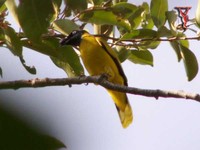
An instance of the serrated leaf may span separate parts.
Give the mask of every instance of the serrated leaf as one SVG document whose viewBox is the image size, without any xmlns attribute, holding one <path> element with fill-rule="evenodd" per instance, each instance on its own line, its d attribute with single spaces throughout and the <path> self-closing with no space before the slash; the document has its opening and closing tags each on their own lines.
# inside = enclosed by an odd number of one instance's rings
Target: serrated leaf
<svg viewBox="0 0 200 150">
<path fill-rule="evenodd" d="M 54 7 L 53 6 L 52 1 L 40 0 L 29 0 L 19 1 L 19 4 L 17 5 L 15 0 L 7 0 L 6 3 L 6 5 L 10 12 L 18 22 L 23 30 L 26 36 L 31 40 L 37 42 L 41 40 L 41 35 L 47 32 L 47 29 L 49 26 L 53 16 L 55 13 Z"/>
<path fill-rule="evenodd" d="M 21 42 L 19 38 L 15 32 L 14 29 L 8 26 L 4 28 L 3 27 L 4 35 L 5 42 L 7 46 L 11 51 L 14 55 L 21 56 L 22 54 L 22 46 Z"/>
<path fill-rule="evenodd" d="M 67 35 L 73 31 L 74 30 L 78 30 L 79 28 L 79 26 L 75 23 L 72 21 L 68 19 L 60 19 L 55 21 L 54 21 L 53 25 L 54 29 L 61 33 L 65 35 Z"/>
<path fill-rule="evenodd" d="M 99 25 L 115 25 L 123 28 L 128 31 L 132 28 L 131 27 L 129 21 L 126 19 L 121 18 L 121 17 L 114 14 L 113 13 L 111 10 L 89 10 L 91 11 L 87 11 L 81 14 L 79 18 L 81 21 L 93 23 Z"/>
<path fill-rule="evenodd" d="M 165 15 L 166 11 L 168 11 L 168 1 L 166 0 L 151 0 L 150 9 L 151 9 L 150 13 L 151 11 L 151 15 L 154 23 L 157 28 L 159 28 L 164 25 L 166 20 L 166 16 Z"/>
<path fill-rule="evenodd" d="M 128 60 L 130 60 L 132 62 L 136 64 L 148 65 L 153 66 L 153 56 L 150 51 L 146 50 L 142 51 L 142 50 L 140 51 L 136 50 L 132 50 L 128 58 Z"/>
<path fill-rule="evenodd" d="M 196 23 L 198 26 L 199 28 L 200 26 L 200 0 L 198 0 L 196 12 L 195 19 L 196 19 Z"/>
<path fill-rule="evenodd" d="M 28 66 L 25 61 L 23 57 L 21 56 L 19 57 L 22 64 L 25 69 L 31 74 L 36 74 L 36 72 L 37 72 L 35 67 L 33 66 Z"/>
<path fill-rule="evenodd" d="M 186 72 L 188 81 L 190 81 L 197 75 L 198 71 L 198 62 L 195 55 L 194 54 L 191 50 L 186 47 L 185 47 L 181 45 L 180 46 L 181 52 L 181 56 L 182 56 Z"/>
</svg>

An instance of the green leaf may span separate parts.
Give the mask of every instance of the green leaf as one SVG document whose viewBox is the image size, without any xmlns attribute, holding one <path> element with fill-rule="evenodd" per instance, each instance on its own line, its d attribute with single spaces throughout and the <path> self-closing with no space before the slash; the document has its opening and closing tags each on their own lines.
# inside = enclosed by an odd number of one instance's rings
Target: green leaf
<svg viewBox="0 0 200 150">
<path fill-rule="evenodd" d="M 53 1 L 45 0 L 29 0 L 19 1 L 19 4 L 17 5 L 15 0 L 7 0 L 6 3 L 7 9 L 8 7 L 9 11 L 19 23 L 25 34 L 30 40 L 37 42 L 41 40 L 41 38 L 40 38 L 42 34 L 47 33 L 47 29 L 49 26 L 53 16 L 54 16 L 55 12 L 52 2 Z"/>
<path fill-rule="evenodd" d="M 136 64 L 148 65 L 153 66 L 153 56 L 150 51 L 146 50 L 142 51 L 142 50 L 140 51 L 136 50 L 132 50 L 128 58 L 128 60 L 130 60 L 132 62 Z"/>
<path fill-rule="evenodd" d="M 123 28 L 128 31 L 132 28 L 131 27 L 129 21 L 126 19 L 121 18 L 121 17 L 114 14 L 113 13 L 112 11 L 108 10 L 103 10 L 103 9 L 101 10 L 97 9 L 96 11 L 95 9 L 93 10 L 87 11 L 81 14 L 79 18 L 81 21 L 93 23 L 99 25 L 115 25 Z"/>
<path fill-rule="evenodd" d="M 143 18 L 142 14 L 144 13 L 144 8 L 142 7 L 138 7 L 137 9 L 128 19 L 131 24 L 131 28 L 134 29 L 135 29 L 140 25 Z"/>
<path fill-rule="evenodd" d="M 189 48 L 189 41 L 187 40 L 179 40 L 179 42 L 174 40 L 175 41 L 170 41 L 170 44 L 174 50 L 177 56 L 178 61 L 179 63 L 182 58 L 181 54 L 181 50 L 180 45 L 185 46 L 183 47 Z M 185 34 L 181 34 L 180 37 L 183 37 L 184 35 Z"/>
<path fill-rule="evenodd" d="M 0 8 L 3 4 L 4 6 L 4 4 L 6 0 L 0 0 Z"/>
<path fill-rule="evenodd" d="M 179 44 L 180 45 L 177 41 L 170 41 L 170 44 L 175 52 L 179 63 L 182 58 L 180 51 L 181 51 L 180 48 Z"/>
<path fill-rule="evenodd" d="M 66 46 L 62 47 L 61 46 L 58 50 L 57 48 L 59 55 L 59 57 L 58 58 L 54 57 L 51 57 L 51 58 L 55 65 L 62 69 L 66 72 L 69 77 L 79 76 L 84 74 L 84 71 L 82 65 L 80 64 L 80 60 L 79 58 L 71 46 Z"/>
<path fill-rule="evenodd" d="M 138 43 L 139 42 L 137 45 L 142 49 L 146 49 L 150 48 L 153 49 L 157 48 L 157 47 L 160 43 L 160 41 L 153 41 L 153 39 L 157 37 L 157 32 L 153 30 L 149 29 L 140 29 L 136 30 L 133 30 L 129 33 L 125 33 L 120 40 L 125 40 L 138 39 Z M 144 39 L 150 39 L 146 41 L 141 41 L 140 43 L 140 38 L 141 40 Z"/>
<path fill-rule="evenodd" d="M 92 4 L 97 5 L 101 5 L 105 0 L 89 0 Z"/>
<path fill-rule="evenodd" d="M 68 7 L 74 11 L 76 12 L 74 13 L 77 13 L 86 9 L 87 7 L 87 0 L 65 0 L 67 7 Z"/>
<path fill-rule="evenodd" d="M 55 14 L 54 12 L 52 18 L 50 22 L 51 22 L 57 19 L 58 16 L 60 12 L 60 8 L 62 3 L 62 0 L 52 0 L 52 4 L 54 9 Z"/>
<path fill-rule="evenodd" d="M 157 41 L 155 40 L 154 42 L 153 38 L 151 41 L 144 41 L 139 43 L 138 45 L 139 49 L 145 50 L 150 48 L 151 49 L 155 49 L 159 46 L 160 42 L 161 41 Z"/>
<path fill-rule="evenodd" d="M 200 0 L 198 0 L 197 8 L 196 11 L 196 15 L 195 16 L 196 22 L 199 28 L 200 28 Z"/>
<path fill-rule="evenodd" d="M 142 17 L 142 23 L 141 21 L 142 25 L 142 28 L 145 29 L 152 29 L 154 27 L 154 23 L 151 16 L 150 11 L 149 4 L 147 2 L 143 2 L 142 6 L 140 6 L 144 9 L 144 13 L 143 11 L 141 15 Z"/>
<path fill-rule="evenodd" d="M 60 19 L 55 21 L 54 20 L 53 25 L 54 29 L 61 33 L 65 35 L 67 35 L 73 31 L 74 30 L 78 30 L 79 28 L 79 26 L 75 23 L 72 21 L 68 19 Z"/>
<path fill-rule="evenodd" d="M 137 6 L 130 3 L 122 2 L 120 3 L 118 3 L 112 6 L 111 9 L 114 14 L 118 16 L 121 16 L 122 18 L 126 18 L 126 19 L 130 17 L 137 9 Z"/>
<path fill-rule="evenodd" d="M 47 55 L 54 59 L 57 63 L 58 61 L 57 65 L 62 66 L 58 64 L 61 62 L 63 63 L 61 64 L 65 64 L 68 68 L 64 67 L 64 71 L 71 77 L 74 76 L 78 76 L 84 74 L 84 70 L 80 62 L 79 56 L 76 53 L 73 49 L 72 47 L 67 47 L 65 46 L 61 47 L 59 43 L 59 40 L 54 38 L 49 38 L 44 40 L 43 39 L 42 43 L 31 43 L 31 45 L 28 41 L 24 40 L 22 41 L 24 46 L 32 49 L 39 52 Z"/>
<path fill-rule="evenodd" d="M 11 51 L 14 55 L 21 56 L 22 54 L 22 46 L 21 42 L 19 38 L 15 32 L 14 29 L 8 26 L 7 27 L 3 29 L 4 33 L 5 42 L 7 46 Z"/>
<path fill-rule="evenodd" d="M 180 45 L 181 53 L 183 60 L 187 76 L 188 81 L 190 81 L 197 75 L 198 71 L 198 62 L 195 55 L 194 54 L 191 50 L 184 46 Z"/>
<path fill-rule="evenodd" d="M 139 29 L 137 30 L 133 30 L 129 33 L 124 34 L 121 39 L 122 40 L 139 39 L 150 38 L 154 39 L 153 38 L 157 37 L 157 32 L 153 30 L 149 29 Z"/>
<path fill-rule="evenodd" d="M 165 14 L 168 9 L 168 1 L 166 0 L 151 0 L 150 8 L 151 10 L 151 15 L 154 23 L 157 28 L 159 28 L 165 24 L 166 18 Z"/>
<path fill-rule="evenodd" d="M 5 0 L 0 0 L 0 13 L 2 13 L 6 11 L 6 9 Z"/>
<path fill-rule="evenodd" d="M 177 35 L 177 31 L 175 23 L 177 19 L 177 15 L 176 11 L 172 10 L 173 11 L 167 11 L 166 14 L 166 18 L 168 22 L 172 35 L 176 36 Z"/>
<path fill-rule="evenodd" d="M 36 74 L 36 72 L 37 72 L 35 67 L 34 66 L 30 66 L 26 65 L 26 63 L 23 57 L 21 57 L 23 56 L 19 57 L 22 64 L 25 69 L 31 74 Z"/>
<path fill-rule="evenodd" d="M 157 33 L 158 37 L 173 37 L 172 33 L 171 32 L 167 27 L 163 26 L 159 28 L 158 31 L 158 35 Z"/>
<path fill-rule="evenodd" d="M 130 50 L 129 50 L 122 46 L 118 46 L 114 49 L 117 54 L 120 61 L 120 62 L 124 62 L 128 57 L 130 54 Z"/>
</svg>

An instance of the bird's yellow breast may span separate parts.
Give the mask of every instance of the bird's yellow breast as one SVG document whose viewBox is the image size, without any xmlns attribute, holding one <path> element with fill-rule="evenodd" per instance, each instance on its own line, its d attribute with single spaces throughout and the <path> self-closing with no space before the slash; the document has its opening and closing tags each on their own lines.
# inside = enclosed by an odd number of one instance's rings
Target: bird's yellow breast
<svg viewBox="0 0 200 150">
<path fill-rule="evenodd" d="M 109 80 L 115 83 L 122 84 L 123 84 L 123 79 L 120 75 L 117 67 L 115 63 L 111 57 L 100 44 L 95 38 L 94 36 L 87 35 L 83 37 L 80 45 L 80 49 L 81 57 L 86 68 L 90 75 L 99 75 L 105 73 L 109 75 L 110 76 Z"/>
</svg>

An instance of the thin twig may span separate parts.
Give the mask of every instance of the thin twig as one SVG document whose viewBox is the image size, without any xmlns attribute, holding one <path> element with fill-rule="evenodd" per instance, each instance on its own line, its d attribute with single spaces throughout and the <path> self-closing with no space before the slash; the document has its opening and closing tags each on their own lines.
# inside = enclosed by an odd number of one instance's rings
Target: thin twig
<svg viewBox="0 0 200 150">
<path fill-rule="evenodd" d="M 51 78 L 37 79 L 39 78 L 34 79 L 26 80 L 6 81 L 0 82 L 0 89 L 3 90 L 7 89 L 11 89 L 30 88 L 36 88 L 50 86 L 61 86 L 68 85 L 70 88 L 72 85 L 76 85 L 92 83 L 98 84 L 108 89 L 115 90 L 121 92 L 150 97 L 153 97 L 157 99 L 160 97 L 167 98 L 178 98 L 194 100 L 200 102 L 200 96 L 199 94 L 189 93 L 182 91 L 169 91 L 161 90 L 143 89 L 132 87 L 123 86 L 114 84 L 106 80 L 107 79 L 103 76 L 80 76 L 82 77 L 66 78 Z"/>
</svg>

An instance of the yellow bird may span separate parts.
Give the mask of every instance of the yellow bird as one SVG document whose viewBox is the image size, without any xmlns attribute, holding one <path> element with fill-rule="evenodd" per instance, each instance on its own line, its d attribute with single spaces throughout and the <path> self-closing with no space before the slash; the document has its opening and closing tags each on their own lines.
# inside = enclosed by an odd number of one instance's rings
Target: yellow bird
<svg viewBox="0 0 200 150">
<path fill-rule="evenodd" d="M 85 67 L 91 76 L 95 75 L 108 74 L 108 80 L 113 83 L 116 84 L 123 85 L 127 86 L 127 79 L 124 73 L 119 60 L 116 54 L 107 43 L 107 42 L 102 39 L 103 38 L 98 38 L 88 33 L 87 31 L 83 30 L 76 30 L 69 34 L 69 36 L 61 40 L 61 45 L 64 45 L 79 46 L 80 54 L 81 57 Z M 132 110 L 130 105 L 126 94 L 124 93 L 111 90 L 107 89 L 108 92 L 112 98 L 116 106 L 122 125 L 125 128 L 131 123 L 133 119 Z"/>
</svg>

